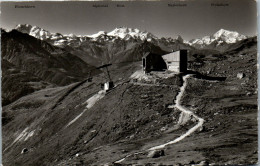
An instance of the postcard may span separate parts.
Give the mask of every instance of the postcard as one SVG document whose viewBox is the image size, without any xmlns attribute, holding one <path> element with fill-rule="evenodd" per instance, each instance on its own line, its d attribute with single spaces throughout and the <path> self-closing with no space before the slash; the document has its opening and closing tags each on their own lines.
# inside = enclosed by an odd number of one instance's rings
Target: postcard
<svg viewBox="0 0 260 166">
<path fill-rule="evenodd" d="M 4 166 L 12 166 L 16 165 L 27 166 L 56 165 L 56 166 L 125 165 L 249 165 L 258 164 L 258 138 L 257 39 L 257 4 L 255 0 L 236 1 L 232 0 L 172 0 L 170 1 L 33 1 L 21 2 L 9 1 L 1 2 L 1 65 L 2 77 L 1 81 L 2 109 L 2 162 Z"/>
</svg>

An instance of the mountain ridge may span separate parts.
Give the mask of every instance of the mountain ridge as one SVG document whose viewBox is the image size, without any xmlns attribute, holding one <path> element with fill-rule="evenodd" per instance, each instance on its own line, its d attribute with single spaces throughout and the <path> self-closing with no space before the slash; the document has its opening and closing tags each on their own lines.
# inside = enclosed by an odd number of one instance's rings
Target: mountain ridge
<svg viewBox="0 0 260 166">
<path fill-rule="evenodd" d="M 2 30 L 1 33 L 1 42 L 2 68 L 4 75 L 2 80 L 3 82 L 3 95 L 1 95 L 5 97 L 5 104 L 11 102 L 26 94 L 31 93 L 36 90 L 44 88 L 47 86 L 62 86 L 86 79 L 88 77 L 88 73 L 93 70 L 92 74 L 96 73 L 96 68 L 86 63 L 79 58 L 75 55 L 69 52 L 64 49 L 54 46 L 43 40 L 38 39 L 25 33 L 22 33 L 16 30 L 13 30 L 9 32 Z M 20 87 L 19 90 L 14 90 L 10 92 L 10 86 L 14 89 L 16 89 L 11 86 Z"/>
<path fill-rule="evenodd" d="M 60 39 L 60 41 L 58 41 L 54 42 L 54 45 L 61 45 L 67 43 L 64 41 L 70 41 L 77 40 L 80 42 L 88 40 L 86 39 L 88 38 L 96 41 L 98 38 L 102 38 L 104 36 L 119 38 L 124 40 L 128 40 L 131 38 L 137 39 L 146 40 L 150 42 L 153 40 L 159 40 L 163 38 L 167 39 L 167 41 L 171 41 L 175 39 L 170 37 L 166 38 L 165 37 L 159 38 L 154 35 L 151 33 L 146 31 L 142 31 L 136 28 L 122 27 L 116 28 L 110 32 L 102 31 L 100 31 L 94 34 L 88 35 L 77 35 L 71 34 L 67 35 L 63 35 L 59 33 L 51 33 L 48 31 L 36 26 L 34 26 L 27 24 L 19 24 L 14 28 L 17 30 L 21 32 L 26 33 L 35 37 L 42 40 L 50 39 L 51 40 L 56 40 Z M 230 44 L 240 41 L 249 37 L 239 34 L 238 32 L 226 30 L 224 29 L 220 29 L 220 30 L 213 34 L 214 35 L 206 36 L 201 38 L 189 40 L 190 41 L 184 41 L 180 35 L 177 36 L 175 40 L 177 40 L 180 38 L 183 43 L 186 43 L 197 48 L 200 48 L 195 46 L 199 45 L 202 48 L 213 43 L 213 42 L 217 41 L 217 46 L 224 42 Z"/>
<path fill-rule="evenodd" d="M 206 36 L 202 38 L 198 39 L 193 39 L 188 42 L 188 44 L 198 49 L 205 49 L 205 48 L 209 49 L 213 49 L 217 47 L 220 47 L 226 44 L 227 45 L 233 44 L 240 41 L 249 38 L 244 35 L 239 34 L 238 32 L 225 30 L 223 29 L 221 29 L 215 33 L 214 34 L 210 36 Z"/>
</svg>

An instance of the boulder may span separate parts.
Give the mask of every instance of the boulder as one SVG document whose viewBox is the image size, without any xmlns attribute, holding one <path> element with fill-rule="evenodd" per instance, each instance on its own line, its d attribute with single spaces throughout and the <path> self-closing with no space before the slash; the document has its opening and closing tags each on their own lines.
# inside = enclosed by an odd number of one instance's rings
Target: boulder
<svg viewBox="0 0 260 166">
<path fill-rule="evenodd" d="M 202 161 L 198 164 L 201 166 L 205 166 L 209 165 L 209 162 L 207 161 Z"/>
<path fill-rule="evenodd" d="M 167 130 L 167 128 L 165 127 L 163 127 L 159 130 L 162 132 Z"/>
<path fill-rule="evenodd" d="M 27 148 L 23 148 L 21 152 L 21 154 L 27 153 L 28 151 L 28 149 Z"/>
<path fill-rule="evenodd" d="M 190 166 L 191 164 L 195 164 L 195 163 L 193 160 L 189 162 Z"/>
<path fill-rule="evenodd" d="M 243 73 L 238 73 L 237 76 L 237 78 L 241 79 L 245 77 L 245 74 Z"/>
<path fill-rule="evenodd" d="M 198 130 L 201 132 L 202 132 L 206 131 L 205 126 L 203 126 Z"/>
<path fill-rule="evenodd" d="M 164 150 L 153 150 L 149 152 L 147 156 L 147 157 L 152 158 L 157 158 L 165 155 Z"/>
<path fill-rule="evenodd" d="M 145 95 L 141 95 L 141 99 L 145 99 L 149 97 L 147 94 L 143 94 Z"/>
</svg>

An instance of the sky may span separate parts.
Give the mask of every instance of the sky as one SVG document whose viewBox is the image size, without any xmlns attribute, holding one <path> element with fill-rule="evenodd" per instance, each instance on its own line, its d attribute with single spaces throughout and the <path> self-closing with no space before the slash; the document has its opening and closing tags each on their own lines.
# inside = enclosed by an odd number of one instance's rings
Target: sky
<svg viewBox="0 0 260 166">
<path fill-rule="evenodd" d="M 0 21 L 1 27 L 8 30 L 12 29 L 18 24 L 29 24 L 38 26 L 53 33 L 58 32 L 62 34 L 91 35 L 100 31 L 110 32 L 117 27 L 127 26 L 125 27 L 137 28 L 143 31 L 147 31 L 159 37 L 170 37 L 174 38 L 180 34 L 185 40 L 189 40 L 202 37 L 208 35 L 212 35 L 220 29 L 224 29 L 232 31 L 236 31 L 243 35 L 252 36 L 256 35 L 257 27 L 257 16 L 256 1 L 252 0 L 206 0 L 178 1 L 128 1 L 124 2 L 120 1 L 85 2 L 81 1 L 75 2 L 70 2 L 66 1 L 60 2 L 1 2 L 1 10 Z M 15 8 L 15 5 L 26 5 L 35 6 L 35 8 Z M 93 5 L 108 5 L 108 7 L 93 7 Z M 169 7 L 169 4 L 182 6 Z M 124 7 L 116 7 L 117 4 L 126 6 Z M 222 4 L 222 6 L 214 6 L 214 4 Z"/>
</svg>

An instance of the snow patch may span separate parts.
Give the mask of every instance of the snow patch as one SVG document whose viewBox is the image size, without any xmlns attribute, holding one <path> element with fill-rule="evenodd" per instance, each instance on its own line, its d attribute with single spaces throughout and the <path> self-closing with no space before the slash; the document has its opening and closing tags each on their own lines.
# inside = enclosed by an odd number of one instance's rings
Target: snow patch
<svg viewBox="0 0 260 166">
<path fill-rule="evenodd" d="M 21 141 L 27 134 L 28 132 L 27 131 L 29 128 L 28 127 L 24 129 L 16 138 L 13 142 L 12 144 L 16 143 L 17 141 Z"/>
<path fill-rule="evenodd" d="M 136 79 L 140 81 L 141 80 L 149 80 L 149 76 L 148 76 L 141 70 L 139 70 L 137 71 L 130 76 L 131 79 Z"/>
<path fill-rule="evenodd" d="M 87 105 L 83 111 L 71 121 L 68 123 L 66 127 L 70 126 L 72 124 L 77 120 L 89 109 L 93 106 L 94 106 L 94 104 L 105 96 L 105 92 L 106 91 L 102 90 L 100 91 L 96 94 L 91 97 L 86 101 L 82 104 L 85 105 L 83 104 L 87 104 Z"/>
<path fill-rule="evenodd" d="M 22 140 L 26 141 L 27 140 L 34 135 L 35 131 L 36 130 L 33 130 L 29 132 L 28 133 L 29 127 L 26 127 L 15 139 L 11 144 L 11 146 L 10 144 L 7 148 L 6 147 L 4 151 L 8 149 L 17 142 L 24 141 Z"/>
<path fill-rule="evenodd" d="M 89 109 L 98 101 L 104 97 L 105 96 L 105 92 L 106 91 L 102 90 L 100 91 L 96 94 L 90 98 L 85 102 L 82 104 L 86 104 L 87 102 L 87 104 L 86 108 Z"/>
<path fill-rule="evenodd" d="M 74 122 L 80 118 L 87 109 L 84 109 L 82 113 L 81 113 L 77 116 L 70 122 L 68 123 L 66 127 L 67 127 L 74 123 Z"/>
<path fill-rule="evenodd" d="M 29 132 L 25 138 L 24 141 L 28 140 L 28 139 L 34 135 L 35 130 L 34 130 L 30 132 Z"/>
</svg>

